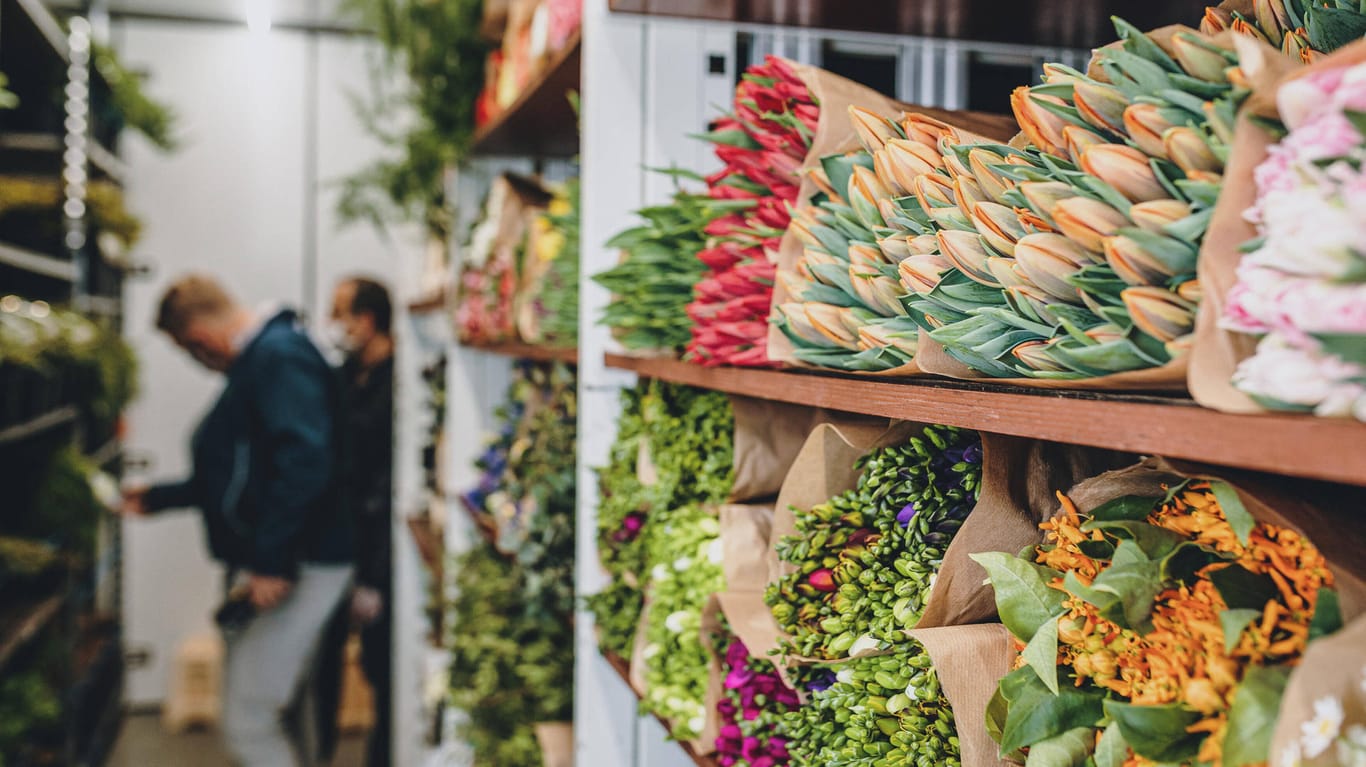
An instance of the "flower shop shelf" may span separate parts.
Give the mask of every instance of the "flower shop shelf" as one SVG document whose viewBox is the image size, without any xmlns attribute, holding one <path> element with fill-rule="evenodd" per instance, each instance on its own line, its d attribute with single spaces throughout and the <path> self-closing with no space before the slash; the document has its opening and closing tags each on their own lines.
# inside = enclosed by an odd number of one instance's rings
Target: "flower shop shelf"
<svg viewBox="0 0 1366 767">
<path fill-rule="evenodd" d="M 69 260 L 52 257 L 0 242 L 0 263 L 31 273 L 49 277 L 68 282 L 75 282 L 79 275 L 78 266 Z"/>
<path fill-rule="evenodd" d="M 1112 0 L 1030 0 L 986 6 L 966 0 L 951 0 L 929 3 L 906 0 L 665 0 L 610 0 L 610 8 L 617 12 L 744 23 L 982 41 L 1089 48 L 1112 40 L 1113 32 L 1107 21 L 1117 12 L 1144 29 L 1164 25 L 1175 19 L 1199 19 L 1206 3 L 1201 0 L 1162 0 L 1141 4 Z"/>
<path fill-rule="evenodd" d="M 0 673 L 22 648 L 39 635 L 54 620 L 61 614 L 68 595 L 64 592 L 36 600 L 22 603 L 0 610 Z"/>
<path fill-rule="evenodd" d="M 1350 420 L 1281 414 L 1234 415 L 1203 409 L 1187 398 L 1036 390 L 983 383 L 942 380 L 871 380 L 821 373 L 706 367 L 675 360 L 647 359 L 607 354 L 606 365 L 648 377 L 740 395 L 889 418 L 933 422 L 982 431 L 1197 461 L 1249 470 L 1366 486 L 1366 424 Z"/>
<path fill-rule="evenodd" d="M 538 79 L 529 84 L 520 97 L 503 112 L 476 131 L 472 146 L 472 154 L 487 156 L 571 157 L 578 153 L 580 140 L 577 116 L 567 94 L 580 89 L 581 69 L 581 43 L 577 32 L 548 63 Z"/>
<path fill-rule="evenodd" d="M 77 408 L 70 406 L 65 406 L 39 415 L 26 421 L 0 429 L 0 445 L 16 442 L 74 422 L 78 416 Z"/>
<path fill-rule="evenodd" d="M 512 341 L 513 342 L 483 343 L 468 343 L 462 344 L 468 348 L 513 358 L 545 362 L 559 362 L 570 365 L 576 365 L 578 358 L 578 348 L 558 348 Z"/>
<path fill-rule="evenodd" d="M 639 692 L 635 690 L 630 681 L 630 665 L 628 661 L 612 653 L 603 653 L 603 656 L 631 690 L 640 698 Z M 719 763 L 711 755 L 699 755 L 688 743 L 680 741 L 679 745 L 690 758 L 700 767 L 719 767 Z M 666 720 L 658 719 L 667 731 L 671 728 Z"/>
</svg>

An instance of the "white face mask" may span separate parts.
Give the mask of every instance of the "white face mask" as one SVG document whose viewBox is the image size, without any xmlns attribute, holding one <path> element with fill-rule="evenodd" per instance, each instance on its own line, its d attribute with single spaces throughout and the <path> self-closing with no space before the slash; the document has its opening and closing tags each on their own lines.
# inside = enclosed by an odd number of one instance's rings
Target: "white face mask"
<svg viewBox="0 0 1366 767">
<path fill-rule="evenodd" d="M 347 333 L 345 327 L 339 323 L 334 322 L 327 325 L 325 329 L 325 339 L 330 346 L 346 354 L 354 353 L 356 345 Z"/>
</svg>

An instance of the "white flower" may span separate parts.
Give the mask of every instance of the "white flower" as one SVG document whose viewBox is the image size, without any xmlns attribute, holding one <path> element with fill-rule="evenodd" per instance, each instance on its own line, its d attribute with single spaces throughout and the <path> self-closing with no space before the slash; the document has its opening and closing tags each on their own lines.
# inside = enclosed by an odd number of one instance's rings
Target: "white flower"
<svg viewBox="0 0 1366 767">
<path fill-rule="evenodd" d="M 680 610 L 671 614 L 666 618 L 665 625 L 672 633 L 682 633 L 687 627 L 690 616 L 689 612 Z"/>
<path fill-rule="evenodd" d="M 684 556 L 685 557 L 680 557 L 674 561 L 673 566 L 676 571 L 680 572 L 684 572 L 691 568 L 693 562 L 691 558 Z"/>
<path fill-rule="evenodd" d="M 651 579 L 655 581 L 665 581 L 669 576 L 669 572 L 667 567 L 662 564 L 656 564 L 651 571 Z"/>
<path fill-rule="evenodd" d="M 721 565 L 724 560 L 724 548 L 720 540 L 716 539 L 709 544 L 707 550 L 707 558 L 713 564 Z"/>
<path fill-rule="evenodd" d="M 1301 742 L 1305 755 L 1311 759 L 1319 756 L 1327 750 L 1339 733 L 1345 716 L 1342 704 L 1337 698 L 1325 697 L 1314 702 L 1314 718 L 1301 724 Z"/>
<path fill-rule="evenodd" d="M 695 716 L 688 721 L 688 727 L 691 732 L 700 733 L 705 726 L 706 721 L 704 716 Z"/>
<path fill-rule="evenodd" d="M 708 537 L 715 537 L 720 535 L 720 527 L 719 522 L 716 518 L 708 516 L 702 519 L 698 523 L 698 530 L 704 535 Z"/>
<path fill-rule="evenodd" d="M 662 651 L 662 647 L 656 643 L 650 643 L 644 649 L 643 654 L 645 659 L 650 659 L 658 655 Z"/>
<path fill-rule="evenodd" d="M 906 687 L 905 692 L 906 696 L 913 701 L 917 701 L 920 700 L 920 689 L 912 682 Z"/>
<path fill-rule="evenodd" d="M 1366 726 L 1359 724 L 1353 724 L 1346 729 L 1345 736 L 1337 742 L 1337 756 L 1341 767 L 1366 767 Z"/>
<path fill-rule="evenodd" d="M 854 642 L 849 651 L 849 657 L 857 657 L 869 653 L 878 649 L 880 644 L 878 640 L 870 635 L 865 635 L 860 637 Z"/>
<path fill-rule="evenodd" d="M 854 680 L 854 671 L 849 668 L 844 668 L 836 673 L 836 678 L 838 682 L 845 684 L 851 684 Z"/>
<path fill-rule="evenodd" d="M 1298 741 L 1292 741 L 1284 747 L 1279 756 L 1276 763 L 1276 767 L 1301 767 L 1301 756 L 1300 747 Z"/>
</svg>

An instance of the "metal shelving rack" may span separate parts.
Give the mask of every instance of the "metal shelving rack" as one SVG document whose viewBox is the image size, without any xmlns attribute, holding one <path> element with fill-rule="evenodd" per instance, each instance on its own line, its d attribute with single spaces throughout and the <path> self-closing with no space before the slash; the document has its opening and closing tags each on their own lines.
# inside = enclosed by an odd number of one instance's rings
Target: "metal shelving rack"
<svg viewBox="0 0 1366 767">
<path fill-rule="evenodd" d="M 57 211 L 43 211 L 43 227 L 28 227 L 17 217 L 0 219 L 0 294 L 18 296 L 0 303 L 0 310 L 26 311 L 30 306 L 65 305 L 95 315 L 121 329 L 124 268 L 104 261 L 99 252 L 86 205 L 87 182 L 96 176 L 121 185 L 127 172 L 107 141 L 99 140 L 90 104 L 108 91 L 92 64 L 93 31 L 87 18 L 78 14 L 61 23 L 40 0 L 0 0 L 0 69 L 10 77 L 10 88 L 21 98 L 18 110 L 0 113 L 0 173 L 46 180 L 57 179 L 61 192 Z M 22 604 L 0 605 L 0 611 L 11 619 L 0 622 L 0 677 L 19 671 L 49 638 L 65 647 L 62 667 L 64 742 L 52 763 L 84 767 L 102 764 L 116 737 L 122 715 L 123 659 L 120 626 L 121 542 L 117 520 L 104 520 L 95 561 L 64 576 L 51 593 Z M 76 444 L 94 464 L 116 474 L 120 469 L 122 451 L 116 430 L 95 424 L 75 403 L 61 403 L 0 425 L 0 461 L 65 444 Z"/>
</svg>

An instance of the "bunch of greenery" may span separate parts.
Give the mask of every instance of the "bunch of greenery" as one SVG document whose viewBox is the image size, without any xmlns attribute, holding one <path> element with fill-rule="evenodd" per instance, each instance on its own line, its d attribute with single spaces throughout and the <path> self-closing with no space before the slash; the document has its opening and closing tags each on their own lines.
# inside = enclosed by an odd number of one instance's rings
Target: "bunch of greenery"
<svg viewBox="0 0 1366 767">
<path fill-rule="evenodd" d="M 92 46 L 93 60 L 95 67 L 110 87 L 112 105 L 123 123 L 123 127 L 131 128 L 142 134 L 155 146 L 164 151 L 174 151 L 180 142 L 175 136 L 175 114 L 169 107 L 150 98 L 142 88 L 147 76 L 129 70 L 122 64 L 113 48 L 96 43 Z"/>
</svg>

